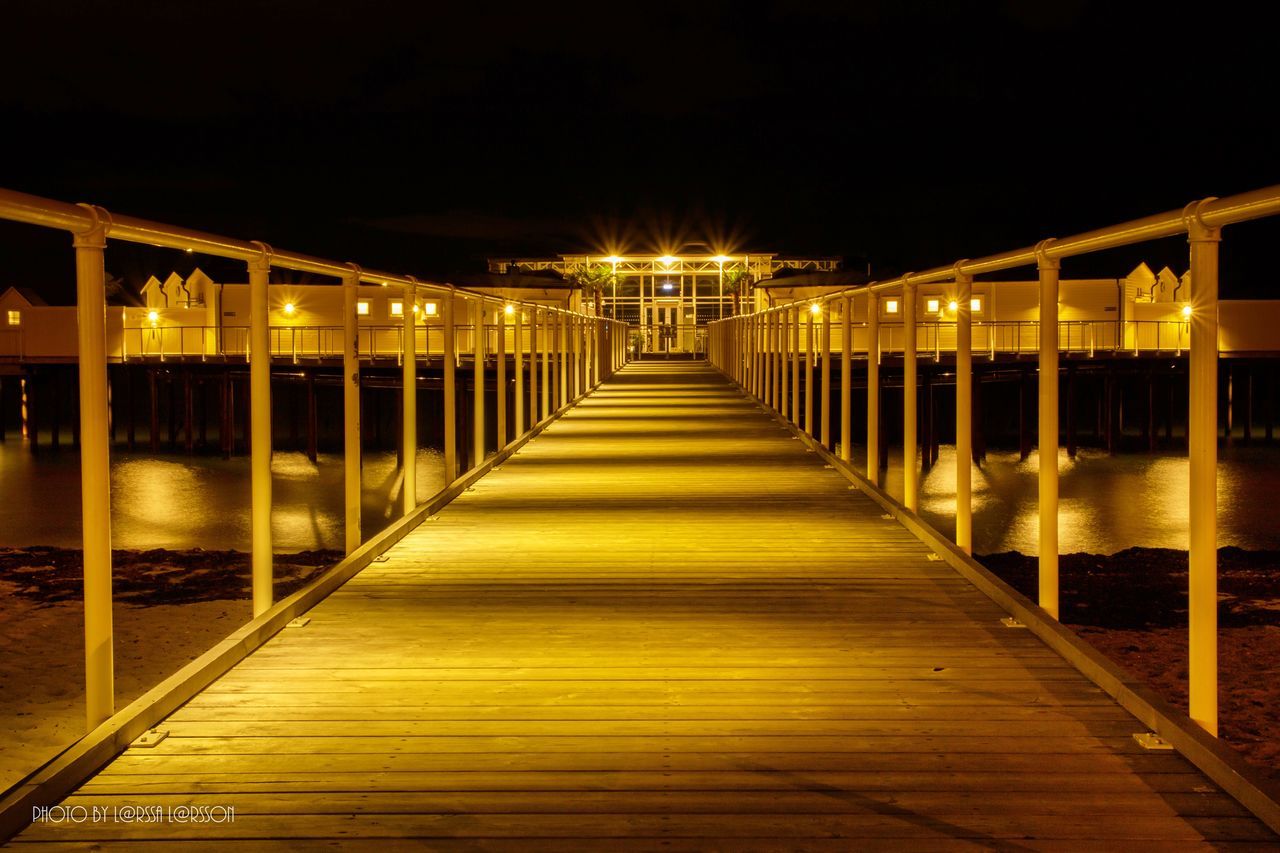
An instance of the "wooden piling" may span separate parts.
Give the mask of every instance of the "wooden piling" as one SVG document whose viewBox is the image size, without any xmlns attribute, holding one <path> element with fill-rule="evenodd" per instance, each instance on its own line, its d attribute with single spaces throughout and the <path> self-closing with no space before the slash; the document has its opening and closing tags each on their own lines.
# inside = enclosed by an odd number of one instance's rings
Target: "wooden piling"
<svg viewBox="0 0 1280 853">
<path fill-rule="evenodd" d="M 158 379 L 154 368 L 148 368 L 149 396 L 149 448 L 152 453 L 159 452 L 159 402 Z"/>
<path fill-rule="evenodd" d="M 317 461 L 318 453 L 318 420 L 315 378 L 314 370 L 307 370 L 306 375 L 307 409 L 307 457 L 313 463 Z"/>
<path fill-rule="evenodd" d="M 1075 402 L 1076 392 L 1076 366 L 1072 364 L 1067 364 L 1066 421 L 1065 429 L 1066 437 L 1066 447 L 1069 458 L 1075 458 L 1077 453 L 1076 414 Z"/>
</svg>

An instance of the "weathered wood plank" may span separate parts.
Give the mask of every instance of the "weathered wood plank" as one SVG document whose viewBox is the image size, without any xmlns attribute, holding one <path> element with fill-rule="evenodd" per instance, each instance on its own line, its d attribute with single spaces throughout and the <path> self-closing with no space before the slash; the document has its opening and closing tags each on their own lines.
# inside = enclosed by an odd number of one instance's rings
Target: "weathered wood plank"
<svg viewBox="0 0 1280 853">
<path fill-rule="evenodd" d="M 283 633 L 172 716 L 158 748 L 128 750 L 66 801 L 73 805 L 235 806 L 234 824 L 40 824 L 15 840 L 15 848 L 60 849 L 70 843 L 194 850 L 476 849 L 846 850 L 859 843 L 885 849 L 1165 850 L 1272 846 L 1278 839 L 1176 754 L 1144 752 L 1131 740 L 1138 723 L 1028 632 L 1003 628 L 1000 610 L 917 540 L 711 371 L 699 365 L 633 365 L 490 474 L 314 610 L 308 627 Z"/>
</svg>

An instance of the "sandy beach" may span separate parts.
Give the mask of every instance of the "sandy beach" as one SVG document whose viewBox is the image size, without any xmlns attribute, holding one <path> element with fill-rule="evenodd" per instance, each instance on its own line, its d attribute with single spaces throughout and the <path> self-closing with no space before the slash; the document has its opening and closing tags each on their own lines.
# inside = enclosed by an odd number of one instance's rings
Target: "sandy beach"
<svg viewBox="0 0 1280 853">
<path fill-rule="evenodd" d="M 0 791 L 9 788 L 84 733 L 81 553 L 73 548 L 0 549 L 0 765 Z M 250 619 L 249 555 L 238 551 L 186 551 L 118 551 L 114 553 L 116 603 L 114 608 L 116 707 L 121 708 Z M 276 556 L 276 598 L 294 591 L 341 556 L 328 550 Z"/>
</svg>

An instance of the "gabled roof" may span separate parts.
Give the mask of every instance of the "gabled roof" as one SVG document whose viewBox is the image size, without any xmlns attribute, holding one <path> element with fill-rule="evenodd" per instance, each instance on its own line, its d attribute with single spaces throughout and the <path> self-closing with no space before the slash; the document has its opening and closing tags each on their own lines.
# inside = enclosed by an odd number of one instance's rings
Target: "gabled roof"
<svg viewBox="0 0 1280 853">
<path fill-rule="evenodd" d="M 48 303 L 33 289 L 27 287 L 11 286 L 4 291 L 0 296 L 2 298 L 11 294 L 15 294 L 20 298 L 28 305 L 33 307 L 46 306 Z"/>
</svg>

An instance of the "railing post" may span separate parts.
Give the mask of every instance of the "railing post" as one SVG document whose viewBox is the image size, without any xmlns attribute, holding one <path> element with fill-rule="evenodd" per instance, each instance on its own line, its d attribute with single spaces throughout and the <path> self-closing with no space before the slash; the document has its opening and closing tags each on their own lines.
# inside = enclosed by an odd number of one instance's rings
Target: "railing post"
<svg viewBox="0 0 1280 853">
<path fill-rule="evenodd" d="M 753 316 L 753 344 L 755 355 L 753 363 L 753 381 L 756 399 L 764 403 L 766 382 L 764 366 L 766 357 L 765 350 L 764 317 L 758 313 Z"/>
<path fill-rule="evenodd" d="M 879 470 L 879 405 L 880 395 L 879 366 L 880 356 L 878 295 L 868 289 L 867 318 L 867 357 L 866 468 L 866 477 L 874 485 L 880 485 Z"/>
<path fill-rule="evenodd" d="M 852 375 L 851 368 L 852 346 L 852 326 L 853 296 L 847 296 L 841 302 L 842 319 L 841 324 L 842 337 L 841 346 L 841 448 L 840 459 L 847 464 L 852 463 L 851 440 L 851 421 Z"/>
<path fill-rule="evenodd" d="M 553 319 L 554 313 L 549 309 L 543 309 L 543 334 L 541 338 L 541 388 L 540 405 L 538 423 L 546 419 L 550 413 L 551 371 L 550 359 L 553 342 Z"/>
<path fill-rule="evenodd" d="M 813 385 L 815 362 L 815 323 L 816 315 L 812 309 L 818 304 L 814 302 L 806 312 L 806 334 L 805 375 L 804 384 L 805 394 L 804 417 L 804 431 L 810 438 L 814 438 L 818 433 L 814 423 L 815 395 Z"/>
<path fill-rule="evenodd" d="M 821 325 L 821 389 L 820 440 L 824 448 L 831 450 L 831 364 L 831 321 L 834 301 L 826 304 L 826 310 L 820 319 Z"/>
<path fill-rule="evenodd" d="M 1039 602 L 1041 607 L 1055 619 L 1059 618 L 1058 514 L 1059 494 L 1058 467 L 1058 301 L 1060 261 L 1047 256 L 1046 249 L 1054 240 L 1040 241 L 1036 248 L 1039 283 L 1039 405 L 1038 420 L 1039 503 Z"/>
<path fill-rule="evenodd" d="M 780 345 L 780 354 L 779 367 L 781 378 L 781 392 L 778 409 L 779 414 L 786 419 L 790 410 L 789 400 L 791 392 L 791 369 L 790 360 L 791 356 L 790 335 L 790 309 L 784 308 L 778 310 L 778 329 Z"/>
<path fill-rule="evenodd" d="M 973 277 L 961 272 L 957 262 L 954 275 L 957 287 L 956 336 L 956 422 L 955 426 L 956 444 L 956 543 L 966 554 L 972 554 L 972 497 L 971 493 L 972 435 L 972 320 L 971 306 Z"/>
<path fill-rule="evenodd" d="M 762 352 L 761 363 L 761 401 L 766 407 L 772 404 L 773 381 L 772 362 L 773 358 L 772 315 L 763 312 L 760 316 L 760 328 Z"/>
<path fill-rule="evenodd" d="M 569 397 L 568 381 L 569 377 L 569 324 L 570 316 L 566 313 L 560 313 L 557 318 L 558 328 L 558 340 L 557 345 L 559 368 L 559 390 L 557 408 L 563 407 L 568 403 Z"/>
<path fill-rule="evenodd" d="M 497 312 L 496 331 L 497 342 L 496 355 L 496 427 L 495 452 L 501 452 L 507 444 L 507 422 L 506 377 L 506 304 L 504 303 Z"/>
<path fill-rule="evenodd" d="M 773 346 L 772 372 L 773 376 L 773 393 L 772 406 L 775 411 L 781 414 L 783 410 L 783 398 L 785 383 L 783 364 L 784 351 L 783 324 L 781 312 L 774 310 L 770 314 L 772 324 L 771 331 Z"/>
<path fill-rule="evenodd" d="M 251 550 L 253 614 L 257 616 L 269 609 L 273 600 L 273 555 L 271 523 L 272 484 L 271 479 L 271 397 L 270 382 L 271 352 L 270 347 L 268 289 L 271 250 L 266 244 L 258 243 L 262 255 L 248 263 L 250 299 L 250 350 L 251 516 Z"/>
<path fill-rule="evenodd" d="M 105 210 L 89 207 L 94 222 L 88 230 L 72 235 L 76 261 L 81 460 L 86 730 L 94 729 L 114 713 L 110 457 L 105 340 L 106 309 L 104 255 L 106 240 Z"/>
<path fill-rule="evenodd" d="M 520 438 L 526 430 L 525 424 L 524 385 L 524 348 L 523 333 L 524 329 L 523 306 L 516 304 L 514 314 L 514 351 L 513 355 L 514 379 L 514 435 L 516 439 Z"/>
<path fill-rule="evenodd" d="M 801 397 L 800 374 L 801 357 L 800 342 L 800 310 L 798 306 L 788 309 L 792 337 L 791 341 L 792 369 L 791 374 L 792 391 L 791 422 L 799 428 L 801 421 Z"/>
<path fill-rule="evenodd" d="M 484 365 L 486 346 L 485 315 L 485 304 L 483 298 L 477 298 L 473 308 L 473 413 L 473 433 L 472 468 L 477 467 L 485 460 L 485 413 L 484 408 L 485 376 Z"/>
<path fill-rule="evenodd" d="M 903 482 L 904 506 L 914 514 L 918 508 L 919 471 L 918 466 L 917 411 L 918 400 L 916 300 L 917 286 L 904 276 L 902 295 L 903 336 Z"/>
<path fill-rule="evenodd" d="M 442 318 L 443 322 L 443 389 L 444 403 L 443 407 L 444 473 L 444 487 L 451 485 L 458 475 L 457 453 L 456 374 L 457 359 L 456 354 L 456 331 L 454 290 L 451 286 L 443 300 Z"/>
<path fill-rule="evenodd" d="M 1184 214 L 1190 246 L 1190 284 L 1189 401 L 1188 440 L 1190 474 L 1189 495 L 1189 716 L 1211 734 L 1218 734 L 1217 557 L 1216 490 L 1217 468 L 1218 361 L 1218 260 L 1221 229 L 1208 227 L 1200 220 L 1201 201 L 1188 207 Z"/>
<path fill-rule="evenodd" d="M 402 338 L 402 453 L 403 459 L 402 514 L 408 516 L 416 506 L 417 416 L 416 404 L 417 400 L 416 308 L 417 293 L 416 282 L 411 278 L 403 291 L 402 314 L 403 329 Z"/>
<path fill-rule="evenodd" d="M 362 538 L 361 529 L 361 434 L 360 411 L 360 369 L 358 357 L 358 290 L 360 279 L 360 269 L 351 263 L 352 272 L 343 275 L 343 341 L 342 345 L 343 369 L 344 479 L 344 521 L 346 554 L 350 554 L 360 546 Z"/>
</svg>

